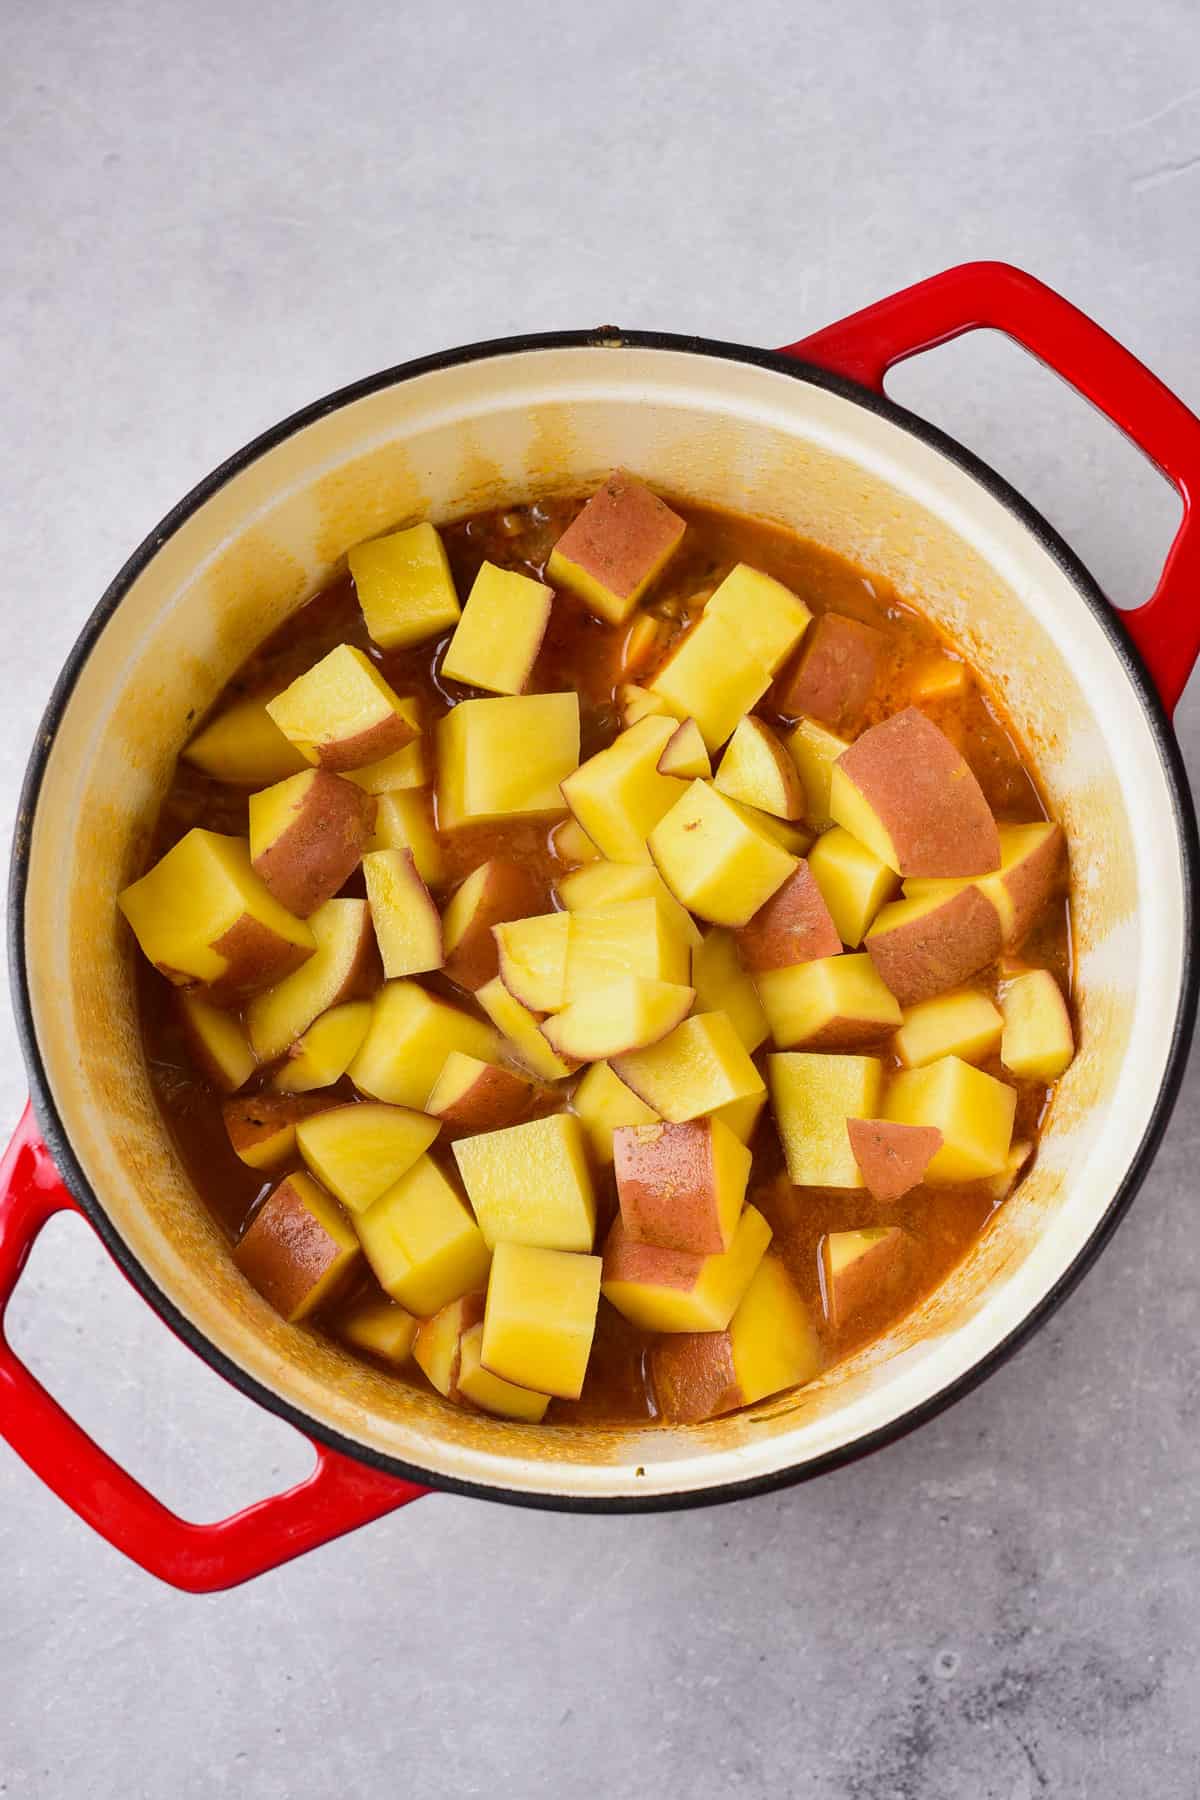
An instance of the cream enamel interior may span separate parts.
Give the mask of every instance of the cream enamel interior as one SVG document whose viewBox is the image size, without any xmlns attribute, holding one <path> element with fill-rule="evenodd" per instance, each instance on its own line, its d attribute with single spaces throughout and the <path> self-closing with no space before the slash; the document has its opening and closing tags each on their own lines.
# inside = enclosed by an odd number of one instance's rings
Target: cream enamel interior
<svg viewBox="0 0 1200 1800">
<path fill-rule="evenodd" d="M 327 413 L 230 478 L 159 548 L 122 600 L 83 668 L 51 750 L 32 831 L 25 931 L 36 1032 L 54 1100 L 81 1166 L 118 1232 L 170 1302 L 220 1351 L 274 1394 L 342 1436 L 437 1475 L 527 1493 L 600 1497 L 666 1495 L 774 1474 L 855 1442 L 940 1392 L 1005 1339 L 1054 1285 L 1091 1234 L 1135 1155 L 1162 1081 L 1183 977 L 1185 880 L 1167 779 L 1147 719 L 1110 640 L 1050 555 L 1006 508 L 945 455 L 855 402 L 773 370 L 688 351 L 615 345 L 521 350 L 418 375 Z M 688 1430 L 619 1431 L 505 1426 L 427 1400 L 278 1319 L 239 1277 L 164 1134 L 146 1081 L 132 1002 L 131 951 L 113 894 L 138 869 L 147 826 L 188 730 L 256 642 L 327 579 L 351 544 L 393 524 L 454 517 L 500 499 L 590 483 L 621 462 L 667 489 L 787 524 L 890 578 L 945 626 L 1005 698 L 1032 747 L 1072 847 L 1081 1021 L 1080 1054 L 1062 1085 L 1035 1171 L 947 1285 L 893 1335 L 800 1393 L 723 1422 Z"/>
</svg>

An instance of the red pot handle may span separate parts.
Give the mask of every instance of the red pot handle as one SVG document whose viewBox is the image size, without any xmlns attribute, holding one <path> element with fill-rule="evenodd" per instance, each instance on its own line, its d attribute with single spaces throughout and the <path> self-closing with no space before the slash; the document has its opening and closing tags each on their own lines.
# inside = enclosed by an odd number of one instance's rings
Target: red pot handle
<svg viewBox="0 0 1200 1800">
<path fill-rule="evenodd" d="M 58 1212 L 80 1210 L 59 1177 L 28 1106 L 0 1165 L 0 1434 L 44 1482 L 101 1536 L 148 1572 L 176 1588 L 196 1594 L 237 1586 L 419 1497 L 428 1490 L 384 1475 L 316 1443 L 315 1471 L 300 1484 L 213 1524 L 195 1524 L 176 1516 L 127 1473 L 70 1418 L 17 1357 L 3 1336 L 4 1313 L 32 1247 L 45 1223 Z"/>
<path fill-rule="evenodd" d="M 895 294 L 784 348 L 783 353 L 818 365 L 882 392 L 885 373 L 897 362 L 977 328 L 1003 331 L 1050 367 L 1119 427 L 1177 488 L 1183 503 L 1183 517 L 1153 596 L 1139 607 L 1121 614 L 1122 623 L 1140 653 L 1168 712 L 1173 712 L 1200 651 L 1200 420 L 1153 374 L 1096 323 L 1052 289 L 1021 270 L 1000 262 L 975 262 L 957 266 Z"/>
</svg>

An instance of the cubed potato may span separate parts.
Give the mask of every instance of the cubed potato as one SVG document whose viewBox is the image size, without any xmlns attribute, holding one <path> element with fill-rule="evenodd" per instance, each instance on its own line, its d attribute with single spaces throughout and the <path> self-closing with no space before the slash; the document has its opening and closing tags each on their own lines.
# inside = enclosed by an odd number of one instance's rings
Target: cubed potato
<svg viewBox="0 0 1200 1800">
<path fill-rule="evenodd" d="M 1067 1069 L 1074 1057 L 1074 1041 L 1070 1016 L 1058 982 L 1049 970 L 1034 969 L 1002 984 L 1000 998 L 1003 1026 L 1001 1057 L 1004 1067 L 1018 1077 L 1053 1083 Z"/>
<path fill-rule="evenodd" d="M 819 836 L 808 854 L 808 865 L 820 891 L 841 941 L 852 948 L 857 948 L 883 905 L 895 894 L 900 879 L 892 869 L 842 827 L 834 827 Z"/>
<path fill-rule="evenodd" d="M 709 783 L 694 781 L 650 834 L 646 845 L 665 883 L 682 905 L 712 923 L 734 927 L 745 925 L 797 867 L 796 859 L 780 847 L 746 809 L 715 790 Z"/>
<path fill-rule="evenodd" d="M 497 946 L 500 979 L 513 995 L 532 1011 L 543 1013 L 554 1011 L 563 1006 L 567 998 L 568 934 L 572 915 L 564 911 L 541 914 L 495 925 L 492 930 Z"/>
<path fill-rule="evenodd" d="M 621 658 L 622 673 L 630 680 L 643 669 L 656 663 L 669 634 L 669 628 L 666 621 L 644 612 L 633 617 L 622 647 Z"/>
<path fill-rule="evenodd" d="M 749 1145 L 767 1102 L 765 1085 L 762 1091 L 733 1100 L 716 1109 L 710 1116 L 721 1121 L 744 1143 Z"/>
<path fill-rule="evenodd" d="M 416 1163 L 438 1135 L 440 1122 L 420 1111 L 378 1103 L 349 1103 L 333 1106 L 298 1121 L 295 1134 L 298 1149 L 311 1173 L 353 1213 L 362 1213 Z"/>
<path fill-rule="evenodd" d="M 266 705 L 272 720 L 307 761 L 335 773 L 374 763 L 400 749 L 420 735 L 420 721 L 413 701 L 398 696 L 363 651 L 344 643 L 335 648 Z"/>
<path fill-rule="evenodd" d="M 387 849 L 370 852 L 362 859 L 368 902 L 386 979 L 395 979 L 439 969 L 444 961 L 441 917 L 418 870 L 411 850 Z"/>
<path fill-rule="evenodd" d="M 640 863 L 649 859 L 645 838 L 687 790 L 684 783 L 658 773 L 657 762 L 675 729 L 672 718 L 649 716 L 621 733 L 611 744 L 588 759 L 562 783 L 563 796 L 577 820 L 606 858 L 619 862 Z"/>
<path fill-rule="evenodd" d="M 725 1331 L 765 1254 L 772 1235 L 770 1226 L 753 1204 L 744 1208 L 729 1250 L 704 1256 L 656 1247 L 630 1238 L 621 1215 L 615 1220 L 604 1247 L 601 1290 L 607 1300 L 634 1325 L 653 1332 Z"/>
<path fill-rule="evenodd" d="M 403 1367 L 410 1362 L 419 1320 L 389 1299 L 369 1296 L 358 1300 L 339 1314 L 336 1328 L 338 1337 L 357 1349 L 377 1357 L 397 1367 Z"/>
<path fill-rule="evenodd" d="M 118 895 L 118 903 L 147 959 L 177 986 L 205 985 L 209 999 L 229 1003 L 273 985 L 314 955 L 315 941 L 310 926 L 287 911 L 272 895 L 252 867 L 245 840 L 194 827 L 147 872 Z"/>
<path fill-rule="evenodd" d="M 560 786 L 579 766 L 579 703 L 575 693 L 550 693 L 462 701 L 440 720 L 437 729 L 438 787 L 438 824 L 446 830 L 465 824 L 522 816 L 557 816 L 567 809 Z"/>
<path fill-rule="evenodd" d="M 570 911 L 578 911 L 640 898 L 656 898 L 664 905 L 678 933 L 693 950 L 700 944 L 701 934 L 690 914 L 672 895 L 651 860 L 635 863 L 620 863 L 602 860 L 573 871 L 557 882 L 557 893 L 562 906 Z"/>
<path fill-rule="evenodd" d="M 659 1116 L 617 1077 L 606 1061 L 597 1061 L 589 1067 L 573 1093 L 571 1105 L 583 1128 L 595 1163 L 602 1168 L 614 1162 L 614 1132 L 618 1127 L 653 1124 Z"/>
<path fill-rule="evenodd" d="M 561 1398 L 577 1399 L 581 1392 L 592 1345 L 599 1299 L 601 1258 L 508 1241 L 497 1245 L 488 1286 L 482 1345 L 483 1366 L 510 1382 Z"/>
<path fill-rule="evenodd" d="M 768 971 L 789 969 L 803 963 L 839 956 L 843 943 L 819 885 L 805 860 L 801 859 L 780 887 L 735 934 L 736 949 L 744 969 L 757 976 Z"/>
<path fill-rule="evenodd" d="M 616 470 L 591 498 L 556 543 L 547 566 L 548 578 L 556 587 L 577 595 L 593 612 L 612 623 L 624 622 L 680 544 L 686 528 L 685 522 L 642 482 L 623 470 Z"/>
<path fill-rule="evenodd" d="M 671 1123 L 684 1122 L 764 1091 L 763 1081 L 729 1018 L 719 1011 L 693 1015 L 652 1047 L 612 1059 L 614 1071 L 646 1104 Z"/>
<path fill-rule="evenodd" d="M 942 1133 L 937 1127 L 902 1124 L 883 1120 L 852 1119 L 847 1121 L 847 1129 L 853 1153 L 868 1189 L 875 1199 L 885 1203 L 900 1198 L 922 1182 L 930 1162 L 942 1145 Z"/>
<path fill-rule="evenodd" d="M 441 673 L 444 678 L 503 695 L 519 695 L 529 680 L 550 619 L 553 590 L 517 571 L 505 570 L 485 560 L 474 581 L 464 609 L 443 658 Z"/>
<path fill-rule="evenodd" d="M 787 714 L 804 714 L 835 730 L 851 728 L 861 720 L 887 661 L 888 645 L 884 632 L 855 619 L 829 611 L 819 617 L 808 632 L 796 663 L 781 677 L 777 691 L 777 709 Z"/>
<path fill-rule="evenodd" d="M 799 819 L 805 809 L 805 796 L 799 774 L 789 752 L 773 730 L 755 715 L 747 715 L 737 725 L 723 755 L 715 777 L 715 787 L 730 798 L 786 821 Z"/>
<path fill-rule="evenodd" d="M 674 720 L 666 701 L 645 687 L 635 683 L 622 683 L 617 687 L 615 697 L 623 729 L 628 729 L 648 717 L 668 717 Z"/>
<path fill-rule="evenodd" d="M 365 1254 L 380 1285 L 394 1300 L 420 1317 L 430 1317 L 453 1300 L 485 1286 L 492 1256 L 470 1211 L 443 1170 L 427 1155 L 423 1155 L 390 1187 L 364 1211 L 354 1215 L 354 1224 Z"/>
<path fill-rule="evenodd" d="M 473 992 L 495 978 L 499 969 L 498 948 L 493 932 L 494 925 L 529 916 L 541 910 L 545 898 L 537 881 L 529 870 L 505 859 L 493 858 L 481 864 L 457 889 L 443 912 L 443 937 L 446 975 L 462 987 Z"/>
<path fill-rule="evenodd" d="M 737 633 L 754 659 L 771 676 L 779 669 L 805 634 L 812 616 L 807 606 L 783 584 L 749 565 L 739 564 L 723 580 L 707 602 L 704 617 L 720 619 Z"/>
<path fill-rule="evenodd" d="M 876 1117 L 882 1082 L 882 1062 L 875 1056 L 788 1051 L 768 1057 L 768 1078 L 773 1107 L 790 1179 L 794 1185 L 859 1189 L 865 1185 L 846 1130 L 849 1118 Z"/>
<path fill-rule="evenodd" d="M 433 638 L 456 624 L 461 613 L 445 550 L 436 528 L 427 521 L 353 547 L 348 554 L 349 567 L 369 635 L 382 649 L 395 650 Z"/>
<path fill-rule="evenodd" d="M 968 1062 L 981 1062 L 998 1050 L 1003 1024 L 1001 1013 L 987 995 L 977 990 L 965 989 L 943 994 L 905 1009 L 901 1026 L 893 1041 L 893 1049 L 904 1068 L 921 1067 L 952 1054 Z"/>
<path fill-rule="evenodd" d="M 244 1086 L 257 1067 L 257 1060 L 238 1015 L 214 1006 L 190 991 L 179 994 L 180 1017 L 190 1054 L 208 1080 L 225 1093 L 233 1093 Z"/>
<path fill-rule="evenodd" d="M 573 816 L 564 820 L 553 830 L 552 841 L 555 856 L 566 864 L 581 865 L 599 860 L 601 852 Z"/>
<path fill-rule="evenodd" d="M 246 1010 L 246 1025 L 253 1048 L 261 1061 L 270 1061 L 284 1054 L 320 1015 L 347 1000 L 363 997 L 374 989 L 379 977 L 378 955 L 368 906 L 365 900 L 336 898 L 326 901 L 307 922 L 316 948 L 309 960 L 270 989 L 253 997 Z"/>
<path fill-rule="evenodd" d="M 231 1146 L 238 1158 L 251 1168 L 268 1170 L 277 1168 L 296 1154 L 296 1132 L 298 1124 L 329 1106 L 327 1097 L 276 1096 L 260 1093 L 243 1098 L 226 1100 L 222 1107 L 222 1115 Z"/>
<path fill-rule="evenodd" d="M 274 695 L 269 692 L 237 701 L 201 728 L 182 753 L 182 760 L 223 782 L 255 788 L 279 781 L 308 767 L 303 756 L 283 735 L 266 710 L 266 702 Z"/>
<path fill-rule="evenodd" d="M 447 1059 L 426 1103 L 425 1111 L 441 1121 L 448 1132 L 454 1135 L 493 1131 L 521 1122 L 527 1118 L 541 1097 L 533 1082 L 518 1072 L 453 1051 Z"/>
<path fill-rule="evenodd" d="M 994 906 L 974 885 L 950 884 L 919 896 L 895 901 L 883 907 L 864 938 L 864 947 L 881 976 L 903 1007 L 910 1007 L 959 986 L 995 960 L 1001 949 L 1000 923 Z"/>
<path fill-rule="evenodd" d="M 901 1025 L 900 1006 L 865 953 L 848 953 L 764 972 L 755 978 L 773 1040 L 778 1049 L 845 1050 L 876 1043 Z"/>
<path fill-rule="evenodd" d="M 336 1005 L 322 1015 L 289 1047 L 285 1060 L 273 1076 L 271 1085 L 278 1092 L 303 1093 L 333 1085 L 343 1076 L 364 1040 L 370 1023 L 372 1009 L 370 1001 L 360 1000 Z"/>
<path fill-rule="evenodd" d="M 463 1336 L 484 1318 L 485 1294 L 481 1291 L 455 1299 L 419 1325 L 413 1348 L 414 1359 L 432 1386 L 446 1398 L 458 1403 L 460 1399 L 457 1384 L 461 1361 L 461 1341 Z"/>
<path fill-rule="evenodd" d="M 262 1296 L 289 1322 L 298 1322 L 310 1316 L 335 1295 L 359 1256 L 356 1235 L 335 1201 L 304 1173 L 294 1173 L 279 1185 L 261 1205 L 233 1252 L 235 1264 Z"/>
<path fill-rule="evenodd" d="M 457 1384 L 459 1394 L 473 1405 L 484 1411 L 506 1418 L 536 1423 L 541 1421 L 550 1403 L 550 1395 L 535 1392 L 508 1381 L 486 1369 L 482 1363 L 483 1324 L 479 1323 L 463 1334 L 460 1344 Z"/>
<path fill-rule="evenodd" d="M 660 773 L 679 779 L 710 779 L 712 774 L 711 761 L 700 730 L 694 719 L 688 718 L 679 723 L 664 747 L 657 764 Z"/>
<path fill-rule="evenodd" d="M 411 852 L 417 873 L 428 888 L 440 887 L 445 878 L 445 864 L 439 833 L 434 821 L 430 797 L 425 790 L 392 790 L 378 796 L 375 827 L 366 847 L 369 853 L 391 850 Z"/>
<path fill-rule="evenodd" d="M 650 1371 L 660 1415 L 669 1423 L 695 1423 L 725 1414 L 816 1378 L 824 1360 L 815 1324 L 778 1256 L 764 1255 L 726 1331 L 672 1334 L 656 1343 L 650 1351 Z"/>
<path fill-rule="evenodd" d="M 969 683 L 969 672 L 964 664 L 948 655 L 936 655 L 922 662 L 912 673 L 910 692 L 914 702 L 958 699 L 966 693 Z"/>
<path fill-rule="evenodd" d="M 277 901 L 298 917 L 306 918 L 336 893 L 357 867 L 375 825 L 376 799 L 351 783 L 322 769 L 309 768 L 249 798 L 249 836 L 252 865 Z"/>
<path fill-rule="evenodd" d="M 784 740 L 800 776 L 805 796 L 804 820 L 815 831 L 824 832 L 834 824 L 830 810 L 830 791 L 833 767 L 840 755 L 850 747 L 848 741 L 835 735 L 814 720 L 801 718 Z"/>
<path fill-rule="evenodd" d="M 649 683 L 650 691 L 665 701 L 678 721 L 693 717 L 711 754 L 730 737 L 740 719 L 756 705 L 770 685 L 770 673 L 755 657 L 737 626 L 706 609 Z"/>
<path fill-rule="evenodd" d="M 605 986 L 590 988 L 541 1025 L 542 1033 L 559 1056 L 576 1063 L 596 1061 L 643 1049 L 665 1037 L 688 1015 L 696 995 L 692 987 L 643 977 L 614 975 Z"/>
<path fill-rule="evenodd" d="M 511 1053 L 521 1065 L 543 1081 L 554 1082 L 570 1076 L 578 1065 L 555 1052 L 541 1030 L 541 1016 L 527 1008 L 508 990 L 498 976 L 476 991 L 476 1000 L 506 1040 Z"/>
<path fill-rule="evenodd" d="M 421 736 L 384 758 L 356 769 L 345 771 L 343 777 L 368 793 L 376 795 L 425 787 L 431 780 L 426 736 Z"/>
<path fill-rule="evenodd" d="M 826 1311 L 832 1328 L 839 1329 L 857 1313 L 874 1304 L 895 1299 L 908 1282 L 911 1265 L 912 1241 L 899 1227 L 878 1227 L 828 1234 L 821 1242 L 822 1281 Z"/>
<path fill-rule="evenodd" d="M 997 911 L 1004 946 L 1011 949 L 1021 942 L 1052 895 L 1061 890 L 1065 875 L 1065 842 L 1061 827 L 1049 821 L 1020 825 L 1003 824 L 999 828 L 1001 869 L 972 883 Z M 929 879 L 913 879 L 904 883 L 905 896 L 919 898 L 934 890 Z"/>
<path fill-rule="evenodd" d="M 566 1251 L 591 1252 L 595 1230 L 595 1198 L 582 1127 L 575 1115 L 560 1113 L 509 1128 L 459 1140 L 454 1144 L 454 1154 L 483 1235 L 490 1248 L 504 1241 Z"/>
<path fill-rule="evenodd" d="M 741 964 L 735 934 L 718 927 L 712 927 L 692 956 L 692 978 L 696 995 L 695 1004 L 699 1013 L 723 1012 L 729 1019 L 748 1052 L 753 1053 L 768 1035 L 768 1025 L 756 988 Z"/>
<path fill-rule="evenodd" d="M 618 902 L 553 915 L 570 923 L 564 978 L 565 1000 L 574 1001 L 608 985 L 613 979 L 633 975 L 676 985 L 689 985 L 691 951 L 678 926 L 678 908 L 653 897 Z"/>
<path fill-rule="evenodd" d="M 994 1203 L 998 1204 L 1009 1197 L 1030 1160 L 1034 1146 L 1030 1140 L 1015 1140 L 1012 1144 L 1003 1169 L 995 1176 L 987 1179 L 982 1185 L 984 1191 Z"/>
<path fill-rule="evenodd" d="M 449 1054 L 456 1049 L 485 1061 L 499 1061 L 501 1042 L 495 1031 L 488 1025 L 425 991 L 416 981 L 402 980 L 385 984 L 376 997 L 367 1036 L 347 1073 L 357 1089 L 372 1098 L 409 1108 L 422 1108 Z"/>
<path fill-rule="evenodd" d="M 636 1241 L 701 1255 L 730 1249 L 743 1206 L 751 1162 L 750 1151 L 725 1125 L 710 1117 L 675 1125 L 662 1122 L 616 1129 L 614 1136 L 614 1167 L 621 1213 L 627 1235 Z"/>
<path fill-rule="evenodd" d="M 925 1181 L 935 1184 L 968 1181 L 996 1175 L 1004 1166 L 1009 1151 L 1016 1103 L 1015 1089 L 952 1055 L 928 1066 L 896 1075 L 889 1085 L 881 1116 L 899 1123 L 932 1126 L 942 1131 L 943 1143 L 926 1170 Z M 858 1116 L 872 1116 L 876 1109 L 862 1108 Z"/>
<path fill-rule="evenodd" d="M 793 856 L 806 856 L 813 843 L 813 834 L 807 827 L 779 819 L 756 808 L 744 809 L 767 835 Z"/>
<path fill-rule="evenodd" d="M 981 787 L 966 762 L 944 733 L 921 713 L 910 707 L 863 733 L 833 766 L 829 808 L 834 819 L 900 875 L 944 877 L 984 875 L 1000 868 L 1000 843 L 996 825 Z"/>
</svg>

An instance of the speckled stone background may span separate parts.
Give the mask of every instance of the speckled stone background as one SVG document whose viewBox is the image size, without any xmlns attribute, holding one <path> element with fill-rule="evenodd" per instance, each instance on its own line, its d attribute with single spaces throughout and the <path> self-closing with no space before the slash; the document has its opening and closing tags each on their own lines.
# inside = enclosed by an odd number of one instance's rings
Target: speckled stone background
<svg viewBox="0 0 1200 1800">
<path fill-rule="evenodd" d="M 179 495 L 229 451 L 307 399 L 396 360 L 499 332 L 614 322 L 777 344 L 967 256 L 1008 257 L 1058 284 L 1200 407 L 1200 14 L 1193 0 L 995 6 L 974 0 L 765 0 L 456 5 L 10 0 L 0 10 L 0 370 L 3 815 L 7 823 L 42 702 L 82 620 L 125 555 Z M 1200 1790 L 1200 1369 L 1198 1365 L 1200 1090 L 1194 1068 L 1152 1175 L 1112 1247 L 1054 1322 L 982 1389 L 907 1442 L 811 1486 L 731 1508 L 643 1519 L 569 1519 L 435 1497 L 244 1590 L 198 1602 L 160 1588 L 104 1547 L 0 1447 L 0 1794 L 27 1800 L 268 1800 L 405 1794 L 886 1800 L 1189 1799 Z M 81 1224 L 46 1234 L 9 1316 L 12 1340 L 97 1435 L 176 1507 L 212 1518 L 304 1472 L 306 1448 L 182 1351 L 118 1279 Z M 892 391 L 979 448 L 1053 517 L 1119 601 L 1148 593 L 1178 512 L 1172 495 L 1109 428 L 1011 346 L 977 338 L 902 369 Z M 15 1122 L 25 1089 L 5 1014 L 0 1111 Z M 1200 772 L 1200 689 L 1178 715 L 1193 774 Z"/>
</svg>

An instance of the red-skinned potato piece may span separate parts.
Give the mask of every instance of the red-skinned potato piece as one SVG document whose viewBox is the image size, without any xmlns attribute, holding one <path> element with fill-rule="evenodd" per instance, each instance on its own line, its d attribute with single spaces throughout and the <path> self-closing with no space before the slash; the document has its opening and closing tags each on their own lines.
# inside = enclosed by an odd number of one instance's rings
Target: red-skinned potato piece
<svg viewBox="0 0 1200 1800">
<path fill-rule="evenodd" d="M 999 869 L 1001 860 L 999 832 L 981 787 L 962 756 L 942 731 L 916 709 L 910 707 L 866 731 L 834 762 L 829 807 L 835 820 L 902 876 L 953 877 L 983 875 Z"/>
<path fill-rule="evenodd" d="M 248 1097 L 224 1101 L 222 1115 L 232 1148 L 241 1161 L 256 1169 L 274 1169 L 296 1154 L 296 1125 L 305 1118 L 328 1109 L 334 1102 L 324 1096 L 291 1095 L 281 1096 L 260 1093 Z"/>
<path fill-rule="evenodd" d="M 837 1330 L 852 1317 L 902 1289 L 910 1276 L 912 1239 L 899 1227 L 880 1227 L 829 1234 L 821 1240 L 821 1263 L 825 1305 L 830 1324 Z"/>
<path fill-rule="evenodd" d="M 613 1134 L 615 1176 L 623 1221 L 630 1238 L 666 1249 L 704 1255 L 729 1249 L 742 1209 L 752 1155 L 727 1126 L 709 1117 L 678 1124 L 661 1123 L 618 1127 Z"/>
<path fill-rule="evenodd" d="M 909 1007 L 962 984 L 997 958 L 1001 948 L 1001 926 L 995 907 L 975 886 L 957 887 L 947 883 L 947 891 L 894 902 L 882 909 L 865 937 L 864 946 L 878 972 L 903 1007 Z"/>
<path fill-rule="evenodd" d="M 492 926 L 544 912 L 546 895 L 535 877 L 524 867 L 496 857 L 480 865 L 459 887 L 447 905 L 443 917 L 445 974 L 461 988 L 473 992 L 495 978 L 499 970 L 498 949 Z"/>
<path fill-rule="evenodd" d="M 938 1128 L 901 1124 L 888 1121 L 852 1119 L 846 1122 L 852 1151 L 870 1193 L 882 1203 L 898 1199 L 920 1183 L 933 1157 L 941 1147 L 944 1137 Z"/>
<path fill-rule="evenodd" d="M 274 897 L 296 916 L 306 918 L 339 890 L 358 865 L 375 823 L 376 797 L 324 769 L 309 769 L 249 797 L 249 830 L 252 865 Z"/>
<path fill-rule="evenodd" d="M 184 992 L 178 996 L 181 1024 L 192 1056 L 208 1079 L 224 1093 L 233 1093 L 245 1085 L 257 1066 L 257 1060 L 238 1015 L 216 1007 L 195 994 Z"/>
<path fill-rule="evenodd" d="M 765 1255 L 728 1327 L 724 1330 L 661 1336 L 650 1351 L 650 1370 L 661 1415 L 670 1423 L 695 1423 L 727 1413 L 814 1378 L 822 1369 L 822 1352 L 814 1322 L 778 1256 Z"/>
<path fill-rule="evenodd" d="M 750 920 L 735 931 L 738 953 L 744 968 L 752 975 L 840 954 L 843 945 L 820 889 L 803 857 L 793 872 Z"/>
<path fill-rule="evenodd" d="M 778 710 L 789 715 L 804 714 L 836 730 L 857 723 L 871 698 L 887 653 L 887 640 L 881 630 L 849 617 L 832 612 L 821 615 L 808 631 L 795 664 L 780 679 L 777 695 Z"/>
<path fill-rule="evenodd" d="M 530 1116 L 544 1093 L 532 1080 L 516 1071 L 483 1061 L 455 1050 L 448 1057 L 427 1101 L 425 1110 L 442 1121 L 449 1134 L 474 1134 L 494 1131 L 522 1122 Z"/>
<path fill-rule="evenodd" d="M 622 623 L 684 536 L 685 522 L 642 482 L 624 470 L 616 470 L 591 498 L 557 542 L 547 565 L 547 578 L 556 586 L 577 593 L 589 606 L 611 622 Z"/>
<path fill-rule="evenodd" d="M 452 1301 L 419 1325 L 414 1341 L 413 1357 L 432 1386 L 446 1398 L 456 1404 L 464 1403 L 458 1388 L 461 1340 L 466 1333 L 482 1322 L 485 1312 L 485 1294 L 477 1292 Z"/>
<path fill-rule="evenodd" d="M 361 1252 L 355 1232 L 335 1201 L 307 1175 L 297 1172 L 281 1183 L 263 1203 L 232 1254 L 240 1271 L 289 1323 L 306 1318 L 336 1293 Z"/>
</svg>

